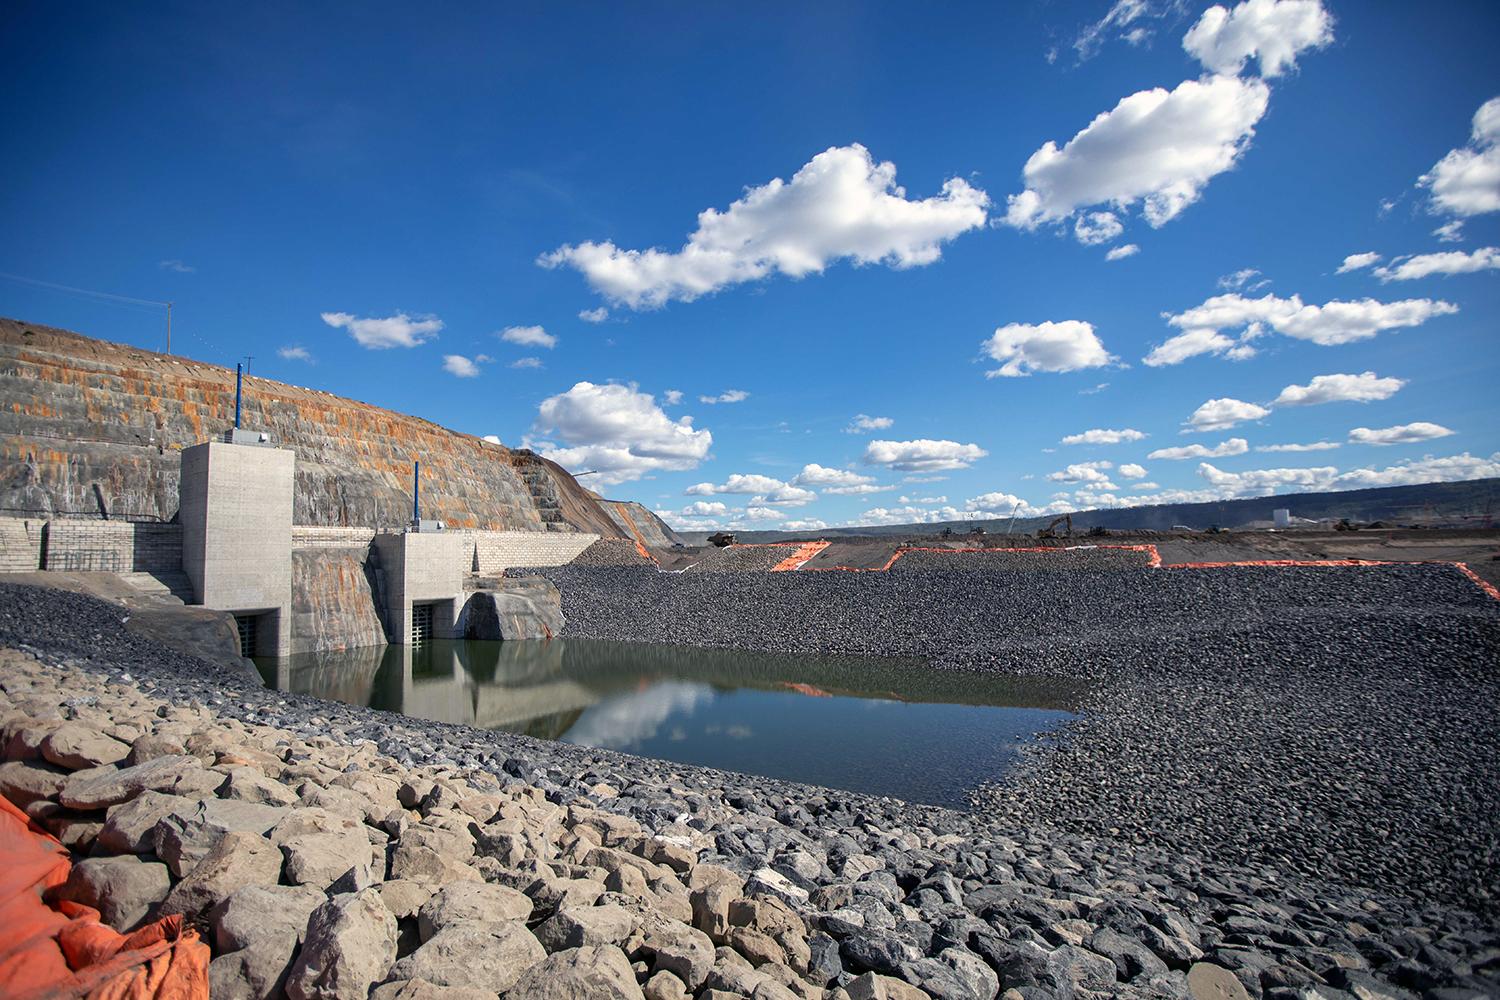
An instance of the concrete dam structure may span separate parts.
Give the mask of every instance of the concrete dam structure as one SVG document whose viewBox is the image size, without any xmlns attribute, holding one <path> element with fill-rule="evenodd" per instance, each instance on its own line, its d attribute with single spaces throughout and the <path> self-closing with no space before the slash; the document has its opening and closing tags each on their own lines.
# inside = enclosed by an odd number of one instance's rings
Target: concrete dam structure
<svg viewBox="0 0 1500 1000">
<path fill-rule="evenodd" d="M 562 565 L 601 538 L 661 547 L 677 540 L 669 528 L 640 504 L 601 500 L 554 462 L 422 420 L 322 392 L 259 378 L 245 378 L 240 424 L 258 444 L 228 443 L 237 407 L 235 371 L 13 320 L 0 319 L 0 572 L 49 570 L 117 573 L 141 588 L 236 614 L 244 651 L 267 655 L 412 641 L 424 637 L 540 637 L 561 624 L 552 588 L 500 579 L 508 567 Z M 423 531 L 413 531 L 413 466 L 419 460 Z"/>
</svg>

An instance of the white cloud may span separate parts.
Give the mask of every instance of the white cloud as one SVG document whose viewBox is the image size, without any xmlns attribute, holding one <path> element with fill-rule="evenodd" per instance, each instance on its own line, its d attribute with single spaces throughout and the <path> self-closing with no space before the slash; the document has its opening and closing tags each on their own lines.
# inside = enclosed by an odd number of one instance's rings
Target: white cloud
<svg viewBox="0 0 1500 1000">
<path fill-rule="evenodd" d="M 1335 273 L 1342 274 L 1370 267 L 1382 260 L 1383 256 L 1376 252 L 1363 252 L 1347 255 Z"/>
<path fill-rule="evenodd" d="M 1103 489 L 1112 489 L 1116 488 L 1110 481 L 1110 477 L 1106 471 L 1114 467 L 1110 461 L 1097 461 L 1069 465 L 1062 470 L 1048 474 L 1047 479 L 1051 481 L 1071 483 L 1087 483 Z"/>
<path fill-rule="evenodd" d="M 1015 323 L 998 328 L 982 346 L 983 352 L 996 361 L 1003 362 L 1002 367 L 986 373 L 987 377 L 1020 377 L 1035 372 L 1065 372 L 1109 365 L 1116 360 L 1106 351 L 1090 323 L 1077 320 L 1045 321 L 1036 325 Z"/>
<path fill-rule="evenodd" d="M 1213 297 L 1199 305 L 1176 315 L 1166 314 L 1168 324 L 1185 331 L 1156 346 L 1143 360 L 1150 367 L 1176 364 L 1200 354 L 1217 354 L 1237 361 L 1254 355 L 1253 340 L 1263 335 L 1267 328 L 1281 334 L 1327 347 L 1370 338 L 1384 330 L 1417 326 L 1434 317 L 1458 312 L 1458 307 L 1442 300 L 1412 299 L 1383 303 L 1370 299 L 1351 301 L 1333 300 L 1321 306 L 1304 304 L 1297 294 L 1285 299 L 1271 293 L 1255 299 L 1232 293 Z M 1225 331 L 1241 331 L 1237 338 L 1226 335 Z"/>
<path fill-rule="evenodd" d="M 1078 214 L 1074 227 L 1074 235 L 1078 242 L 1084 245 L 1097 245 L 1112 241 L 1123 232 L 1123 225 L 1114 213 L 1106 211 L 1096 211 Z"/>
<path fill-rule="evenodd" d="M 1451 275 L 1500 269 L 1500 248 L 1486 247 L 1467 253 L 1460 251 L 1449 251 L 1410 256 L 1393 259 L 1390 265 L 1376 268 L 1373 273 L 1383 282 L 1413 280 L 1435 275 Z"/>
<path fill-rule="evenodd" d="M 550 349 L 556 346 L 557 337 L 546 332 L 542 326 L 513 326 L 505 329 L 497 335 L 504 341 L 518 345 Z"/>
<path fill-rule="evenodd" d="M 858 486 L 874 483 L 874 478 L 846 470 L 824 467 L 815 463 L 811 463 L 804 466 L 801 472 L 790 481 L 795 485 L 823 487 L 827 486 L 840 487 Z"/>
<path fill-rule="evenodd" d="M 177 273 L 195 273 L 196 268 L 178 259 L 161 260 L 158 265 L 160 269 L 170 271 Z"/>
<path fill-rule="evenodd" d="M 558 434 L 565 446 L 542 444 L 538 448 L 545 457 L 574 470 L 589 469 L 601 472 L 600 483 L 611 484 L 633 480 L 653 471 L 682 471 L 694 468 L 706 457 L 713 441 L 710 430 L 693 428 L 691 416 L 672 421 L 655 403 L 654 398 L 631 385 L 600 385 L 581 380 L 565 393 L 550 397 L 539 404 L 538 432 Z"/>
<path fill-rule="evenodd" d="M 911 497 L 903 495 L 897 498 L 898 502 L 904 504 L 919 504 L 923 505 L 944 504 L 948 503 L 948 497 L 944 495 L 928 497 Z"/>
<path fill-rule="evenodd" d="M 672 389 L 663 392 L 663 400 L 666 405 L 676 405 L 680 404 L 683 398 L 683 391 Z"/>
<path fill-rule="evenodd" d="M 691 517 L 715 517 L 726 516 L 730 510 L 725 503 L 717 501 L 696 501 L 681 509 L 681 515 Z"/>
<path fill-rule="evenodd" d="M 596 324 L 605 322 L 610 314 L 608 308 L 601 306 L 596 308 L 583 310 L 578 313 L 578 318 L 586 322 Z"/>
<path fill-rule="evenodd" d="M 1244 454 L 1249 450 L 1248 441 L 1242 438 L 1230 438 L 1211 448 L 1198 444 L 1157 449 L 1148 455 L 1148 459 L 1177 460 L 1223 457 Z"/>
<path fill-rule="evenodd" d="M 292 346 L 283 346 L 277 350 L 278 357 L 288 360 L 294 360 L 303 361 L 309 363 L 314 363 L 314 358 L 305 348 L 299 345 Z"/>
<path fill-rule="evenodd" d="M 1096 394 L 1103 391 L 1108 388 L 1109 383 L 1099 383 L 1092 387 L 1079 390 L 1079 394 L 1088 395 Z"/>
<path fill-rule="evenodd" d="M 450 374 L 462 378 L 477 378 L 481 371 L 475 361 L 461 355 L 449 354 L 443 356 L 443 369 Z"/>
<path fill-rule="evenodd" d="M 1091 444 L 1114 444 L 1143 440 L 1147 435 L 1141 431 L 1131 428 L 1117 429 L 1095 429 L 1066 436 L 1060 440 L 1063 445 Z"/>
<path fill-rule="evenodd" d="M 361 346 L 370 349 L 409 348 L 417 346 L 435 337 L 445 327 L 441 320 L 434 316 L 413 318 L 403 312 L 387 318 L 360 318 L 344 312 L 324 312 L 319 315 L 328 326 L 346 329 Z"/>
<path fill-rule="evenodd" d="M 514 369 L 540 369 L 544 367 L 540 358 L 536 357 L 522 357 L 510 363 L 508 366 Z"/>
<path fill-rule="evenodd" d="M 1000 491 L 986 493 L 969 499 L 965 503 L 965 510 L 970 512 L 981 511 L 1005 511 L 1008 515 L 1011 511 L 1022 512 L 1028 511 L 1032 505 L 1018 496 Z"/>
<path fill-rule="evenodd" d="M 745 390 L 729 389 L 717 396 L 700 395 L 699 401 L 708 405 L 737 403 L 749 398 L 750 394 Z"/>
<path fill-rule="evenodd" d="M 871 431 L 888 429 L 895 423 L 891 417 L 877 416 L 870 416 L 862 413 L 855 416 L 849 426 L 845 429 L 845 433 L 866 433 Z"/>
<path fill-rule="evenodd" d="M 1144 479 L 1148 474 L 1147 470 L 1141 465 L 1133 463 L 1127 463 L 1119 466 L 1118 471 L 1121 476 L 1128 479 Z"/>
<path fill-rule="evenodd" d="M 1084 27 L 1072 43 L 1080 63 L 1093 57 L 1106 40 L 1112 36 L 1120 38 L 1135 46 L 1149 40 L 1151 28 L 1140 23 L 1143 19 L 1158 16 L 1146 0 L 1116 0 L 1103 18 Z"/>
<path fill-rule="evenodd" d="M 482 440 L 488 443 L 498 445 L 502 444 L 501 439 L 496 435 L 483 435 Z"/>
<path fill-rule="evenodd" d="M 1432 231 L 1432 235 L 1436 237 L 1442 242 L 1460 242 L 1464 239 L 1463 228 L 1463 220 L 1450 220 Z"/>
<path fill-rule="evenodd" d="M 784 482 L 778 479 L 758 474 L 732 474 L 722 485 L 705 482 L 692 485 L 684 491 L 687 495 L 704 496 L 728 494 L 754 495 L 751 504 L 770 504 L 790 506 L 801 506 L 816 499 L 816 493 Z"/>
<path fill-rule="evenodd" d="M 1276 453 L 1298 453 L 1331 450 L 1341 447 L 1340 442 L 1319 441 L 1304 444 L 1294 443 L 1257 446 L 1253 449 L 1257 452 Z"/>
<path fill-rule="evenodd" d="M 1217 398 L 1205 402 L 1192 414 L 1186 424 L 1187 428 L 1193 432 L 1201 432 L 1226 429 L 1246 421 L 1262 419 L 1270 414 L 1270 409 L 1255 404 L 1230 398 Z"/>
<path fill-rule="evenodd" d="M 897 269 L 925 265 L 940 259 L 942 244 L 986 223 L 988 196 L 959 177 L 946 181 L 939 196 L 909 201 L 891 162 L 875 163 L 864 146 L 856 144 L 820 152 L 786 183 L 778 178 L 748 191 L 723 212 L 708 208 L 698 216 L 698 226 L 679 251 L 621 249 L 610 241 L 564 246 L 538 259 L 544 267 L 570 266 L 581 272 L 592 287 L 612 301 L 636 309 L 660 307 L 670 301 L 690 301 L 719 289 L 779 273 L 795 278 L 822 272 L 829 264 L 847 258 L 858 264 L 884 263 Z"/>
<path fill-rule="evenodd" d="M 1432 213 L 1467 217 L 1500 210 L 1500 96 L 1485 102 L 1476 112 L 1473 118 L 1470 144 L 1465 147 L 1453 149 L 1418 180 L 1417 186 L 1429 190 L 1429 208 Z"/>
<path fill-rule="evenodd" d="M 1162 88 L 1141 91 L 1120 100 L 1113 110 L 1101 114 L 1062 147 L 1049 140 L 1030 157 L 1022 171 L 1026 189 L 1008 198 L 1005 224 L 1030 231 L 1045 223 L 1063 221 L 1080 210 L 1103 205 L 1118 213 L 1141 203 L 1145 221 L 1159 228 L 1197 200 L 1208 181 L 1231 168 L 1250 143 L 1255 125 L 1265 113 L 1270 89 L 1260 81 L 1218 76 L 1184 81 L 1170 92 Z"/>
<path fill-rule="evenodd" d="M 1368 468 L 1351 470 L 1338 477 L 1338 485 L 1344 489 L 1350 489 L 1500 477 L 1500 453 L 1493 454 L 1487 458 L 1471 456 L 1466 452 L 1459 455 L 1437 458 L 1428 456 L 1418 460 L 1411 460 L 1380 470 Z"/>
<path fill-rule="evenodd" d="M 966 468 L 979 459 L 987 456 L 988 452 L 975 444 L 966 444 L 948 440 L 917 439 L 906 441 L 874 440 L 868 443 L 864 457 L 865 463 L 885 465 L 895 470 L 918 473 L 925 473 Z"/>
<path fill-rule="evenodd" d="M 1216 283 L 1220 289 L 1229 290 L 1247 290 L 1254 291 L 1270 284 L 1269 279 L 1265 279 L 1260 271 L 1254 268 L 1245 268 L 1220 277 Z"/>
<path fill-rule="evenodd" d="M 894 486 L 873 484 L 855 484 L 857 485 L 825 487 L 822 492 L 829 495 L 866 495 L 889 491 L 895 488 Z"/>
<path fill-rule="evenodd" d="M 785 522 L 782 526 L 783 530 L 796 531 L 815 531 L 828 528 L 828 524 L 820 519 L 792 519 Z"/>
<path fill-rule="evenodd" d="M 1116 247 L 1109 250 L 1105 256 L 1106 261 L 1115 261 L 1127 258 L 1136 254 L 1140 251 L 1140 247 L 1136 244 L 1131 243 Z"/>
<path fill-rule="evenodd" d="M 1376 429 L 1361 427 L 1352 429 L 1349 433 L 1349 443 L 1384 446 L 1414 443 L 1449 436 L 1456 432 L 1437 424 L 1429 422 L 1414 422 L 1408 424 Z"/>
<path fill-rule="evenodd" d="M 781 520 L 787 517 L 785 513 L 766 506 L 755 506 L 753 505 L 746 508 L 746 516 L 752 520 Z"/>
<path fill-rule="evenodd" d="M 1230 10 L 1218 5 L 1208 8 L 1183 38 L 1183 48 L 1213 73 L 1234 75 L 1240 73 L 1248 60 L 1259 60 L 1260 77 L 1273 78 L 1296 66 L 1296 57 L 1306 50 L 1327 47 L 1333 40 L 1333 20 L 1319 0 L 1246 0 Z"/>
<path fill-rule="evenodd" d="M 1389 377 L 1381 378 L 1370 370 L 1360 374 L 1333 374 L 1314 376 L 1307 386 L 1291 385 L 1284 388 L 1272 405 L 1279 406 L 1311 405 L 1343 401 L 1368 402 L 1389 399 L 1407 383 L 1403 380 Z"/>
<path fill-rule="evenodd" d="M 1331 466 L 1302 469 L 1269 469 L 1230 473 L 1220 470 L 1206 462 L 1200 464 L 1198 474 L 1226 496 L 1268 494 L 1279 488 L 1293 486 L 1311 489 L 1323 489 L 1333 482 L 1337 474 L 1337 469 Z"/>
</svg>

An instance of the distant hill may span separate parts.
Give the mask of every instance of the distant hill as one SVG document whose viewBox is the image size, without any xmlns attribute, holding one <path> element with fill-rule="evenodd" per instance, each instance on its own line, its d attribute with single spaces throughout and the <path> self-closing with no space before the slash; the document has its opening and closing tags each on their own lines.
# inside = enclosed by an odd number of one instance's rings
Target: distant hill
<svg viewBox="0 0 1500 1000">
<path fill-rule="evenodd" d="M 1257 521 L 1271 521 L 1274 509 L 1287 508 L 1294 517 L 1313 520 L 1346 518 L 1360 522 L 1382 521 L 1393 525 L 1454 526 L 1492 526 L 1500 515 L 1500 477 L 1476 480 L 1330 492 L 1318 492 L 1198 503 L 1098 509 L 1072 513 L 1074 533 L 1096 526 L 1117 530 L 1166 530 L 1181 524 L 1200 531 L 1209 527 L 1238 528 Z M 1011 523 L 1008 519 L 829 528 L 814 532 L 736 531 L 736 538 L 743 542 L 768 542 L 794 538 L 932 534 L 949 527 L 958 534 L 979 526 L 990 532 L 1005 532 Z M 1017 518 L 1010 530 L 1024 535 L 1048 524 L 1053 517 Z M 678 532 L 689 544 L 702 544 L 709 532 Z"/>
</svg>

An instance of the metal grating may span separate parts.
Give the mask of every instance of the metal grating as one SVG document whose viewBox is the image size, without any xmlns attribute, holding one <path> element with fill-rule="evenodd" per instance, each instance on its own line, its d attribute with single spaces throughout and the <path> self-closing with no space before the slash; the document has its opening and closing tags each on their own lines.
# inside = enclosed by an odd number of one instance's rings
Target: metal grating
<svg viewBox="0 0 1500 1000">
<path fill-rule="evenodd" d="M 427 642 L 433 638 L 434 607 L 432 604 L 415 604 L 412 611 L 411 645 L 419 645 Z"/>
<path fill-rule="evenodd" d="M 245 657 L 251 657 L 256 654 L 257 622 L 258 616 L 252 615 L 235 615 L 235 619 L 239 640 L 240 654 Z"/>
</svg>

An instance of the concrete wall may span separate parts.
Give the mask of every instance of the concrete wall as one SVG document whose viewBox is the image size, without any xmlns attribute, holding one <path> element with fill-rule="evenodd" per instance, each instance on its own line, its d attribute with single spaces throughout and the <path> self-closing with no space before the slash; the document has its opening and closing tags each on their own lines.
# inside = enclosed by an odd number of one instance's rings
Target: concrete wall
<svg viewBox="0 0 1500 1000">
<path fill-rule="evenodd" d="M 386 610 L 383 616 L 391 644 L 410 645 L 414 603 L 440 605 L 434 613 L 434 638 L 451 638 L 463 600 L 464 578 L 471 558 L 468 538 L 457 532 L 377 534 L 374 539 L 384 581 Z"/>
<path fill-rule="evenodd" d="M 33 572 L 43 568 L 42 548 L 44 521 L 5 517 L 0 519 L 0 572 Z"/>
<path fill-rule="evenodd" d="M 596 534 L 577 532 L 473 531 L 464 533 L 472 546 L 474 569 L 481 574 L 496 575 L 511 567 L 552 566 L 565 565 L 600 537 Z"/>
<path fill-rule="evenodd" d="M 182 570 L 183 550 L 183 528 L 179 524 L 135 523 L 116 521 L 55 519 L 47 523 L 45 538 L 45 568 L 54 571 L 72 571 L 177 573 Z"/>
<path fill-rule="evenodd" d="M 292 549 L 327 547 L 343 548 L 348 547 L 368 547 L 375 534 L 374 529 L 364 528 L 294 525 L 292 529 Z"/>
<path fill-rule="evenodd" d="M 292 533 L 294 452 L 276 448 L 209 442 L 183 450 L 180 501 L 180 514 L 183 530 L 183 566 L 200 604 L 220 610 L 262 613 L 258 651 L 261 655 L 287 655 L 290 648 L 290 619 L 292 599 Z"/>
</svg>

